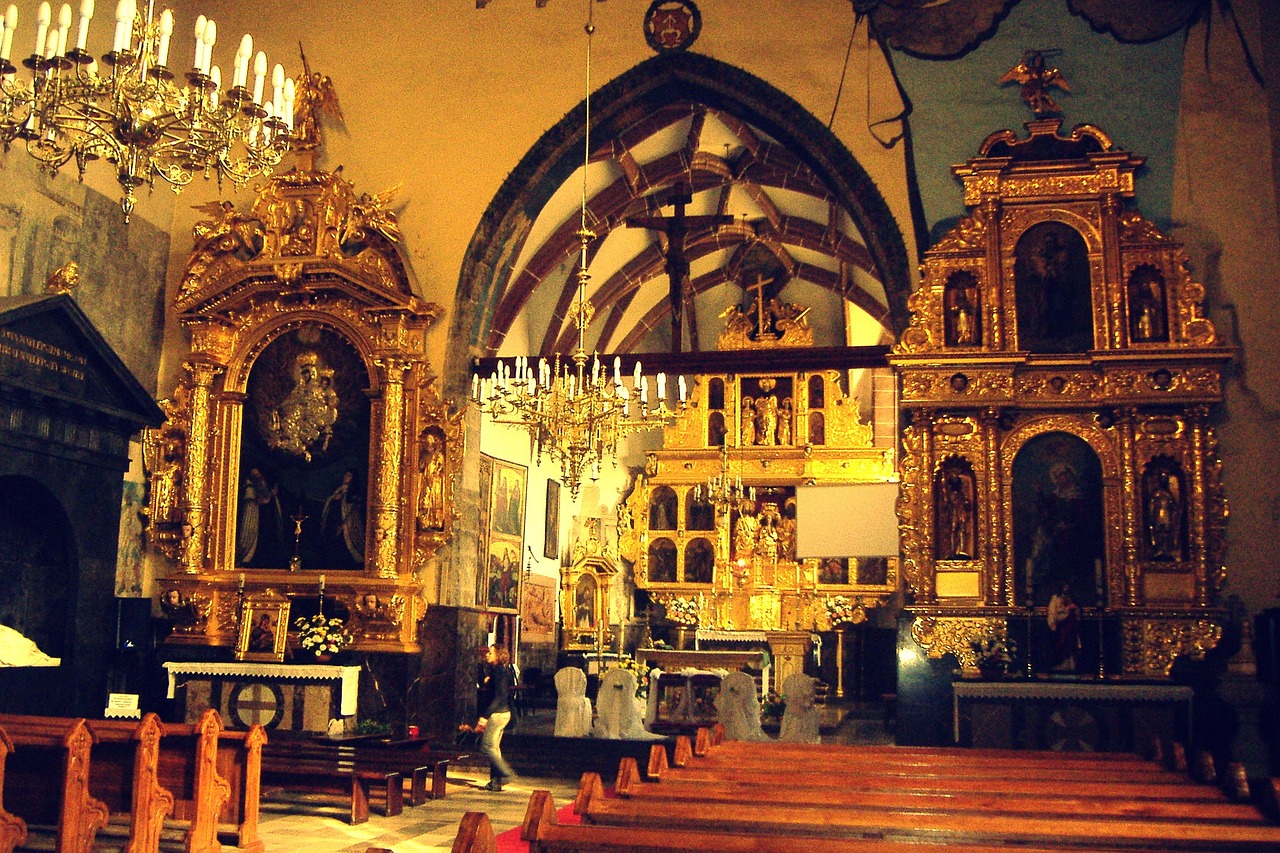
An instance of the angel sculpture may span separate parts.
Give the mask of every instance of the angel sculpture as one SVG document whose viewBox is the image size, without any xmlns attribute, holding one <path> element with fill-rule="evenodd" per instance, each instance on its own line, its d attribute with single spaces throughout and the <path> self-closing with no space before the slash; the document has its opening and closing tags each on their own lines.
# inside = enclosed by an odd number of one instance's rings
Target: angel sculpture
<svg viewBox="0 0 1280 853">
<path fill-rule="evenodd" d="M 336 90 L 330 77 L 317 72 L 313 73 L 300 43 L 300 52 L 304 68 L 304 76 L 298 85 L 295 97 L 294 116 L 294 149 L 299 150 L 314 150 L 322 144 L 321 123 L 322 114 L 340 122 L 344 121 Z"/>
<path fill-rule="evenodd" d="M 248 260 L 260 253 L 264 245 L 265 229 L 262 222 L 254 217 L 237 212 L 233 203 L 225 199 L 192 206 L 194 210 L 206 214 L 208 218 L 199 220 L 192 227 L 196 252 L 208 247 L 217 252 L 232 254 L 242 260 Z"/>
<path fill-rule="evenodd" d="M 44 292 L 51 295 L 70 294 L 80 281 L 78 264 L 71 260 L 51 273 L 46 280 Z"/>
<path fill-rule="evenodd" d="M 347 255 L 356 254 L 367 245 L 371 233 L 376 232 L 392 243 L 400 242 L 400 233 L 395 214 L 388 207 L 400 185 L 398 184 L 379 194 L 362 193 L 358 199 L 351 204 L 341 226 L 340 244 Z"/>
<path fill-rule="evenodd" d="M 1019 82 L 1021 96 L 1030 107 L 1037 118 L 1061 115 L 1060 107 L 1047 95 L 1047 89 L 1053 86 L 1070 93 L 1070 87 L 1056 68 L 1046 68 L 1044 54 L 1039 51 L 1026 51 L 1020 63 L 1005 73 L 999 80 L 1000 85 L 1010 82 Z"/>
</svg>

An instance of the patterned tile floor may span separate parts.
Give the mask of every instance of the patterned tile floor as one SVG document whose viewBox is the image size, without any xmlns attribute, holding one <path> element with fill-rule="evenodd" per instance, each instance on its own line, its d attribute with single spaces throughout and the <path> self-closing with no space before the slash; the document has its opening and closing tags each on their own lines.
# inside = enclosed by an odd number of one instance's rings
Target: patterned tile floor
<svg viewBox="0 0 1280 853">
<path fill-rule="evenodd" d="M 495 834 L 520 825 L 532 790 L 549 790 L 559 808 L 570 803 L 577 794 L 577 780 L 521 777 L 499 794 L 482 789 L 488 778 L 487 766 L 467 765 L 450 768 L 446 798 L 405 809 L 401 815 L 388 818 L 378 813 L 379 805 L 375 802 L 369 822 L 354 827 L 346 822 L 340 808 L 324 809 L 310 807 L 302 814 L 281 803 L 264 802 L 260 829 L 267 853 L 362 853 L 370 847 L 388 848 L 396 853 L 424 853 L 450 850 L 462 816 L 469 811 L 483 811 L 489 815 Z M 875 713 L 844 717 L 832 735 L 824 734 L 824 743 L 893 743 Z M 542 711 L 518 722 L 523 731 L 549 733 L 554 723 L 554 712 Z"/>
</svg>

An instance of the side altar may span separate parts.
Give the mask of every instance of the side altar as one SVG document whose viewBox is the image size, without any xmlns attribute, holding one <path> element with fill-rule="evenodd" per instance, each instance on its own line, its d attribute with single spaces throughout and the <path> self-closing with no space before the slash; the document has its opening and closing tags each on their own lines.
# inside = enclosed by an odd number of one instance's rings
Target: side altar
<svg viewBox="0 0 1280 853">
<path fill-rule="evenodd" d="M 1100 129 L 1084 123 L 1064 132 L 1060 116 L 1037 113 L 1024 138 L 1010 129 L 992 133 L 976 157 L 952 169 L 963 185 L 968 214 L 925 253 L 920 287 L 910 297 L 911 320 L 889 358 L 899 377 L 903 428 L 898 505 L 903 577 L 910 601 L 899 621 L 899 737 L 945 740 L 945 688 L 953 666 L 976 675 L 978 647 L 1013 649 L 1012 669 L 1040 676 L 1091 673 L 1128 679 L 1168 680 L 1177 657 L 1200 657 L 1221 639 L 1227 505 L 1212 411 L 1223 399 L 1223 373 L 1232 354 L 1204 314 L 1204 286 L 1191 278 L 1186 252 L 1132 206 L 1135 174 L 1145 159 L 1120 148 Z"/>
<path fill-rule="evenodd" d="M 241 662 L 207 663 L 166 662 L 164 666 L 168 677 L 168 698 L 178 700 L 182 708 L 184 722 L 195 722 L 204 710 L 214 707 L 231 728 L 246 729 L 257 723 L 269 730 L 277 729 L 321 733 L 328 731 L 330 720 L 341 720 L 345 730 L 354 728 L 357 712 L 360 666 L 280 664 Z"/>
</svg>

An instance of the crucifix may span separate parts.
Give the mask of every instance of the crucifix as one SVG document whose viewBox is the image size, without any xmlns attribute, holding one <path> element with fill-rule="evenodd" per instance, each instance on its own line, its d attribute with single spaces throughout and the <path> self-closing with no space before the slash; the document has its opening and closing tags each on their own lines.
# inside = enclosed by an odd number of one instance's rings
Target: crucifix
<svg viewBox="0 0 1280 853">
<path fill-rule="evenodd" d="M 756 339 L 763 339 L 767 337 L 776 338 L 775 334 L 769 330 L 768 322 L 769 318 L 766 314 L 766 308 L 764 296 L 765 286 L 773 282 L 772 278 L 767 279 L 759 275 L 755 284 L 745 286 L 744 290 L 748 292 L 755 291 L 755 303 L 757 327 L 756 332 Z"/>
<path fill-rule="evenodd" d="M 632 217 L 624 220 L 627 227 L 641 227 L 667 233 L 668 242 L 665 258 L 665 269 L 669 278 L 669 291 L 668 296 L 672 319 L 672 352 L 680 353 L 683 343 L 683 304 L 685 296 L 685 286 L 689 273 L 689 263 L 685 255 L 685 238 L 691 228 L 709 228 L 732 223 L 734 218 L 728 215 L 703 215 L 689 216 L 685 214 L 686 207 L 692 200 L 692 189 L 690 185 L 681 183 L 673 188 L 669 201 L 675 207 L 671 217 L 657 216 Z"/>
</svg>

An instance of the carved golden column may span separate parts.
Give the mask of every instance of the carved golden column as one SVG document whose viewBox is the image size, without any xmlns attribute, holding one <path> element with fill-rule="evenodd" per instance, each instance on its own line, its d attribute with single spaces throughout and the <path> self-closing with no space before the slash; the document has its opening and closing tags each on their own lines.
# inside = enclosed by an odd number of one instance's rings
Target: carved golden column
<svg viewBox="0 0 1280 853">
<path fill-rule="evenodd" d="M 1138 492 L 1135 452 L 1136 446 L 1135 428 L 1136 424 L 1136 410 L 1130 406 L 1119 409 L 1117 428 L 1119 435 L 1122 484 L 1122 494 L 1130 497 L 1123 501 L 1123 554 L 1124 602 L 1126 606 L 1137 606 L 1139 602 L 1139 554 L 1138 545 L 1141 497 Z M 1108 572 L 1106 601 L 1112 601 L 1109 579 L 1113 573 Z"/>
<path fill-rule="evenodd" d="M 1187 409 L 1186 416 L 1190 426 L 1191 474 L 1190 499 L 1183 499 L 1188 512 L 1189 556 L 1194 574 L 1196 604 L 1205 608 L 1211 604 L 1212 592 L 1208 578 L 1207 549 L 1205 539 L 1206 528 L 1205 509 L 1207 499 L 1205 462 L 1207 442 L 1206 438 L 1208 411 L 1206 406 L 1192 406 Z"/>
<path fill-rule="evenodd" d="M 184 492 L 183 517 L 191 526 L 191 543 L 183 552 L 185 563 L 182 567 L 184 572 L 194 574 L 203 570 L 208 537 L 210 440 L 213 432 L 210 428 L 212 413 L 211 390 L 217 375 L 223 371 L 223 366 L 209 361 L 193 360 L 183 363 L 191 378 L 190 434 L 188 443 L 186 472 L 187 482 Z"/>
<path fill-rule="evenodd" d="M 1095 308 L 1095 318 L 1101 315 L 1105 318 L 1104 329 L 1107 345 L 1112 348 L 1121 348 L 1127 344 L 1127 299 L 1125 295 L 1126 286 L 1124 282 L 1119 240 L 1103 240 L 1103 283 L 1115 283 L 1116 290 L 1110 293 L 1095 288 L 1094 299 L 1104 295 L 1104 304 L 1101 313 Z M 1104 234 L 1119 234 L 1118 218 L 1122 205 L 1116 193 L 1110 191 L 1102 198 L 1100 230 Z"/>
<path fill-rule="evenodd" d="M 380 370 L 382 391 L 381 398 L 380 453 L 384 463 L 374 468 L 375 481 L 372 485 L 369 521 L 373 536 L 367 565 L 372 567 L 378 577 L 397 578 L 400 534 L 400 488 L 404 454 L 405 375 L 412 366 L 411 359 L 398 356 L 379 356 L 373 361 Z"/>
<path fill-rule="evenodd" d="M 982 433 L 983 451 L 985 457 L 987 498 L 985 505 L 989 509 L 983 522 L 987 540 L 983 548 L 990 591 L 996 604 L 1017 604 L 1013 561 L 1005 556 L 1005 537 L 1002 530 L 1003 514 L 993 510 L 1000 505 L 1002 481 L 1000 475 L 998 429 L 999 412 L 993 408 L 986 408 L 978 418 Z"/>
<path fill-rule="evenodd" d="M 920 600 L 916 603 L 926 605 L 936 603 L 936 589 L 937 559 L 934 544 L 936 537 L 933 489 L 936 464 L 934 457 L 934 412 L 922 409 L 918 415 L 921 439 L 921 480 L 922 498 L 928 498 L 924 502 L 925 515 L 917 521 L 922 541 L 920 550 L 922 561 L 928 567 L 920 574 Z"/>
<path fill-rule="evenodd" d="M 984 201 L 981 208 L 986 221 L 985 243 L 986 251 L 986 270 L 988 286 L 982 289 L 983 315 L 988 331 L 983 334 L 984 349 L 989 351 L 1005 349 L 1008 334 L 1004 322 L 1004 314 L 995 295 L 1003 290 L 1001 247 L 1001 206 L 998 198 L 992 197 Z"/>
</svg>

